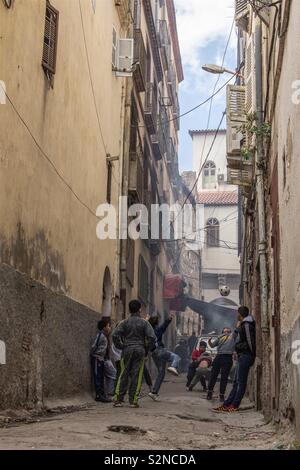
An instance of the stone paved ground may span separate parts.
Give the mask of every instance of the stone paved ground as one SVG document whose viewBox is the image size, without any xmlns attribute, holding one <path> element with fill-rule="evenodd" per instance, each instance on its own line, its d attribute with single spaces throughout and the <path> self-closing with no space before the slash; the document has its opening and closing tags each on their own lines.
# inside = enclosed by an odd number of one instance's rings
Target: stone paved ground
<svg viewBox="0 0 300 470">
<path fill-rule="evenodd" d="M 184 385 L 184 378 L 178 378 L 168 377 L 168 381 L 163 385 L 161 398 L 161 402 L 155 403 L 146 395 L 141 401 L 141 408 L 136 410 L 130 409 L 127 405 L 122 409 L 114 409 L 111 405 L 93 404 L 80 411 L 39 418 L 37 422 L 26 424 L 11 423 L 0 429 L 0 449 L 119 449 L 123 450 L 140 449 L 186 450 L 203 449 L 270 449 L 281 444 L 284 439 L 278 436 L 273 426 L 264 422 L 263 416 L 252 408 L 235 415 L 216 415 L 211 410 L 212 406 L 218 403 L 216 399 L 213 403 L 206 401 L 205 396 L 201 391 L 187 392 Z M 113 432 L 120 430 L 119 426 L 130 427 L 127 432 Z M 247 399 L 244 404 L 249 407 Z"/>
</svg>

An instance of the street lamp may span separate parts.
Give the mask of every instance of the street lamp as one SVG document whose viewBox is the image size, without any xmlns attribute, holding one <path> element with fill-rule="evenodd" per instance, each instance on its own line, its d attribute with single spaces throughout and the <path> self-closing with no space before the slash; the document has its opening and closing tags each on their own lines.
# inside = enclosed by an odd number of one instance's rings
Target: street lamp
<svg viewBox="0 0 300 470">
<path fill-rule="evenodd" d="M 203 70 L 209 73 L 216 74 L 220 74 L 227 73 L 238 76 L 242 78 L 244 77 L 239 73 L 226 68 L 225 67 L 212 64 L 206 64 L 202 66 L 202 68 Z"/>
</svg>

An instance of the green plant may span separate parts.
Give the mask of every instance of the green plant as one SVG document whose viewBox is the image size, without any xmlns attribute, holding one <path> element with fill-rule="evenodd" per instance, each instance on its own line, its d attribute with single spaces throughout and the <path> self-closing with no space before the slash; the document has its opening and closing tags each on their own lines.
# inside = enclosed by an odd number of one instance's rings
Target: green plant
<svg viewBox="0 0 300 470">
<path fill-rule="evenodd" d="M 271 127 L 269 123 L 268 122 L 264 122 L 260 125 L 258 127 L 257 123 L 258 119 L 256 112 L 254 112 L 246 114 L 246 122 L 241 126 L 240 130 L 244 133 L 249 133 L 252 135 L 256 135 L 256 137 L 261 137 L 264 139 L 269 139 L 271 136 Z"/>
</svg>

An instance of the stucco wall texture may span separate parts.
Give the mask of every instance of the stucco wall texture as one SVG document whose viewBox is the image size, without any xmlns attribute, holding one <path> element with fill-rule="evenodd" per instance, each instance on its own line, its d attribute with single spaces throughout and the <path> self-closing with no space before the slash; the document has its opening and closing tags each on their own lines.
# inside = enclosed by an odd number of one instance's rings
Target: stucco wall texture
<svg viewBox="0 0 300 470">
<path fill-rule="evenodd" d="M 75 302 L 63 295 L 53 293 L 40 284 L 16 271 L 6 264 L 0 264 L 0 340 L 6 344 L 6 365 L 0 365 L 0 409 L 43 406 L 55 399 L 81 397 L 91 395 L 92 391 L 92 383 L 89 364 L 89 357 L 90 347 L 96 333 L 99 314 Z"/>
</svg>

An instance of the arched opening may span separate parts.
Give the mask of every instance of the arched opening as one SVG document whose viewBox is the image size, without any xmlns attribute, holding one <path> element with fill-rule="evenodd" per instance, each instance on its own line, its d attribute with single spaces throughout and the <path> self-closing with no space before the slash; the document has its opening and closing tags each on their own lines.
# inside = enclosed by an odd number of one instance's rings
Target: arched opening
<svg viewBox="0 0 300 470">
<path fill-rule="evenodd" d="M 108 267 L 105 268 L 105 269 L 103 281 L 102 302 L 102 316 L 105 317 L 111 317 L 112 305 L 112 296 L 113 292 L 111 278 L 110 271 Z"/>
<path fill-rule="evenodd" d="M 219 242 L 220 234 L 220 225 L 218 219 L 214 218 L 209 218 L 206 225 L 206 230 L 207 246 L 210 247 L 219 247 L 220 241 Z"/>
</svg>

